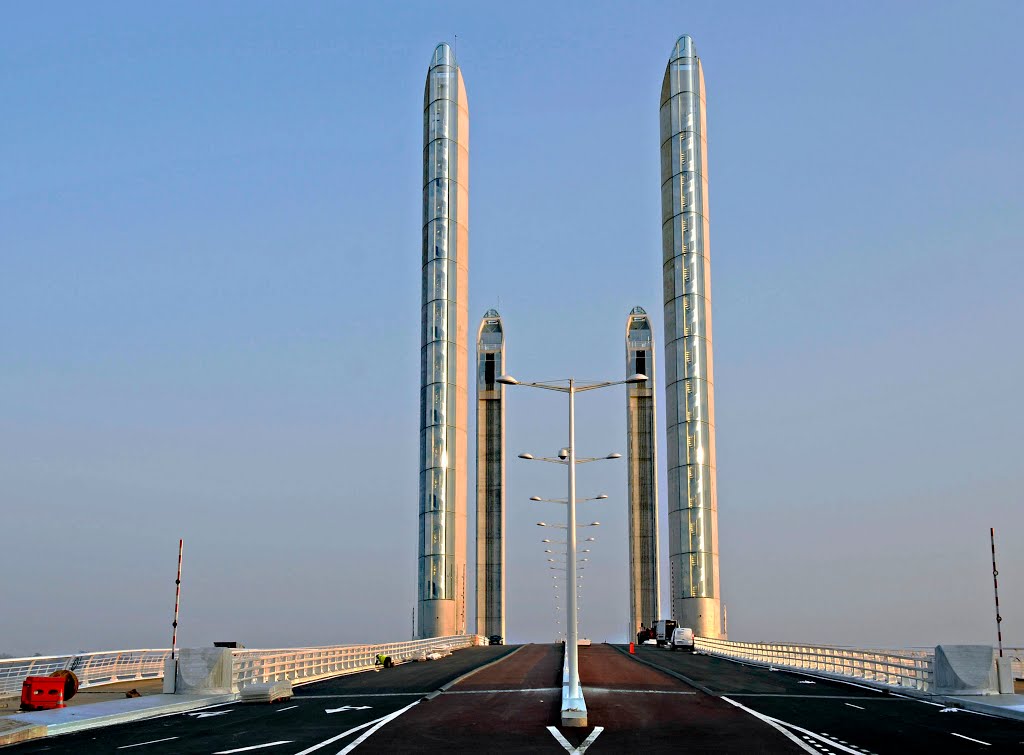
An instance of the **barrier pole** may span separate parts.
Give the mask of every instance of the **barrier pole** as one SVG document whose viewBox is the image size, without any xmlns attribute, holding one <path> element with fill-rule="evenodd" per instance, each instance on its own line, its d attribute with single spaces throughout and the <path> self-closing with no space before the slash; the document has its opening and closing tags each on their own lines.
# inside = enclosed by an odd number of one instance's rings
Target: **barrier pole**
<svg viewBox="0 0 1024 755">
<path fill-rule="evenodd" d="M 990 534 L 992 558 L 992 567 L 994 590 L 998 643 L 999 657 L 1003 657 L 1001 626 L 1002 617 L 999 610 L 998 587 L 998 572 L 996 564 L 996 558 L 994 536 L 994 528 L 990 528 Z"/>
<path fill-rule="evenodd" d="M 172 647 L 171 660 L 176 659 L 176 636 L 178 624 L 180 596 L 181 572 L 183 544 L 183 539 L 179 539 L 179 546 L 176 581 L 175 579 L 176 589 L 174 611 L 174 616 L 172 624 Z"/>
</svg>

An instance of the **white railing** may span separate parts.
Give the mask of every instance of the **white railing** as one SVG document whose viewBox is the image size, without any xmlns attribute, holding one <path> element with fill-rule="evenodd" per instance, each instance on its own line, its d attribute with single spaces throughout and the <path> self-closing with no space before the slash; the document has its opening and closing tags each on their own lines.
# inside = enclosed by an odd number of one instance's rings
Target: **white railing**
<svg viewBox="0 0 1024 755">
<path fill-rule="evenodd" d="M 58 671 L 67 669 L 75 672 L 82 688 L 125 681 L 135 681 L 163 677 L 163 661 L 170 656 L 170 649 L 137 649 L 54 656 L 43 656 L 0 660 L 0 697 L 20 695 L 23 681 L 27 676 L 46 676 Z"/>
<path fill-rule="evenodd" d="M 842 647 L 787 644 L 743 643 L 717 639 L 695 638 L 695 650 L 708 654 L 738 660 L 743 660 L 780 668 L 810 671 L 823 676 L 847 680 L 856 678 L 873 686 L 927 692 L 933 688 L 934 651 L 928 650 L 902 650 L 858 649 Z"/>
<path fill-rule="evenodd" d="M 347 645 L 301 648 L 263 649 L 240 649 L 233 651 L 233 690 L 237 691 L 249 684 L 287 680 L 295 684 L 304 684 L 336 676 L 373 669 L 378 654 L 388 655 L 397 663 L 412 660 L 423 660 L 430 652 L 446 653 L 486 642 L 483 638 L 472 634 L 377 645 Z"/>
</svg>

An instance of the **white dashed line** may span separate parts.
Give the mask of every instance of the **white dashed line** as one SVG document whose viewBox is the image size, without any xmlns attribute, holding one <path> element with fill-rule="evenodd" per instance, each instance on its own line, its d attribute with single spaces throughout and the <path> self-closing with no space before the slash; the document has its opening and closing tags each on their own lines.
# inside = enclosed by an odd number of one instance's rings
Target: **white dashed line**
<svg viewBox="0 0 1024 755">
<path fill-rule="evenodd" d="M 297 708 L 300 707 L 297 705 L 294 705 L 290 706 L 278 709 L 276 712 L 281 712 Z"/>
<path fill-rule="evenodd" d="M 865 710 L 865 708 L 851 703 L 845 703 L 845 705 L 861 710 Z"/>
<path fill-rule="evenodd" d="M 116 749 L 125 749 L 148 745 L 163 742 L 174 740 L 179 737 L 169 737 L 166 738 L 139 743 L 121 746 Z"/>
<path fill-rule="evenodd" d="M 991 743 L 989 743 L 963 735 L 950 732 L 953 736 L 984 745 L 991 746 Z"/>
</svg>

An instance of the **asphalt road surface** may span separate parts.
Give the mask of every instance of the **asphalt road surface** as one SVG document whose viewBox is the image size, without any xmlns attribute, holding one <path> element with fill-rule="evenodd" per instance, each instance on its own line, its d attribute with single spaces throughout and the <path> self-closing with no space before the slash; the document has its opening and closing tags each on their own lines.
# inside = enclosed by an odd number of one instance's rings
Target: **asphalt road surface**
<svg viewBox="0 0 1024 755">
<path fill-rule="evenodd" d="M 297 688 L 293 699 L 276 705 L 227 704 L 203 710 L 11 746 L 11 753 L 179 753 L 281 755 L 403 753 L 590 753 L 807 753 L 842 754 L 1024 752 L 1024 724 L 962 711 L 948 712 L 938 705 L 856 686 L 699 655 L 641 646 L 636 657 L 608 644 L 580 649 L 580 666 L 591 723 L 587 729 L 558 728 L 563 648 L 559 645 L 469 648 L 440 661 L 405 664 L 393 669 L 355 674 Z"/>
<path fill-rule="evenodd" d="M 850 683 L 833 682 L 818 677 L 739 663 L 718 658 L 639 645 L 635 658 L 684 677 L 695 689 L 742 706 L 756 715 L 770 719 L 803 742 L 807 752 L 876 754 L 903 753 L 1024 753 L 1024 723 L 945 707 L 935 703 L 883 692 Z"/>
<path fill-rule="evenodd" d="M 296 688 L 293 700 L 273 705 L 232 703 L 192 712 L 50 738 L 9 747 L 4 753 L 123 753 L 127 755 L 158 755 L 193 753 L 249 753 L 273 755 L 345 752 L 380 723 L 385 726 L 389 716 L 417 704 L 426 696 L 464 674 L 514 651 L 514 646 L 470 647 L 438 661 L 402 664 L 392 669 L 354 674 Z"/>
</svg>

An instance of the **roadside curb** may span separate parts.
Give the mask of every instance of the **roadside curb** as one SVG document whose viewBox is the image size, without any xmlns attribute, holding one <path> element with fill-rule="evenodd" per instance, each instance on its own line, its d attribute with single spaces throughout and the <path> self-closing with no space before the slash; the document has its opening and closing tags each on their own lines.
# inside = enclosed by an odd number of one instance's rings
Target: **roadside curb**
<svg viewBox="0 0 1024 755">
<path fill-rule="evenodd" d="M 443 693 L 455 685 L 477 673 L 506 659 L 523 649 L 527 645 L 520 645 L 513 650 L 504 654 L 497 658 L 483 665 L 469 671 L 463 674 L 442 686 L 435 691 L 425 695 L 422 699 L 427 700 L 431 700 Z"/>
<path fill-rule="evenodd" d="M 233 702 L 239 698 L 236 694 L 226 693 L 217 695 L 191 696 L 186 700 L 169 701 L 162 704 L 148 702 L 160 696 L 136 698 L 147 702 L 137 709 L 117 710 L 124 701 L 109 701 L 62 709 L 16 714 L 6 718 L 6 726 L 0 727 L 0 747 L 32 740 L 73 733 L 90 729 L 127 723 L 176 714 Z"/>
<path fill-rule="evenodd" d="M 623 648 L 614 644 L 606 643 L 610 647 L 625 655 L 633 660 L 679 680 L 703 693 L 713 697 L 718 697 L 718 695 L 700 683 L 674 671 L 664 668 L 646 660 L 642 659 L 636 654 L 631 654 Z"/>
<path fill-rule="evenodd" d="M 966 697 L 947 697 L 936 698 L 941 699 L 952 707 L 958 707 L 968 711 L 1006 719 L 1024 721 L 1024 704 L 1011 707 L 985 702 Z M 1022 695 L 1014 695 L 1019 699 Z"/>
</svg>

